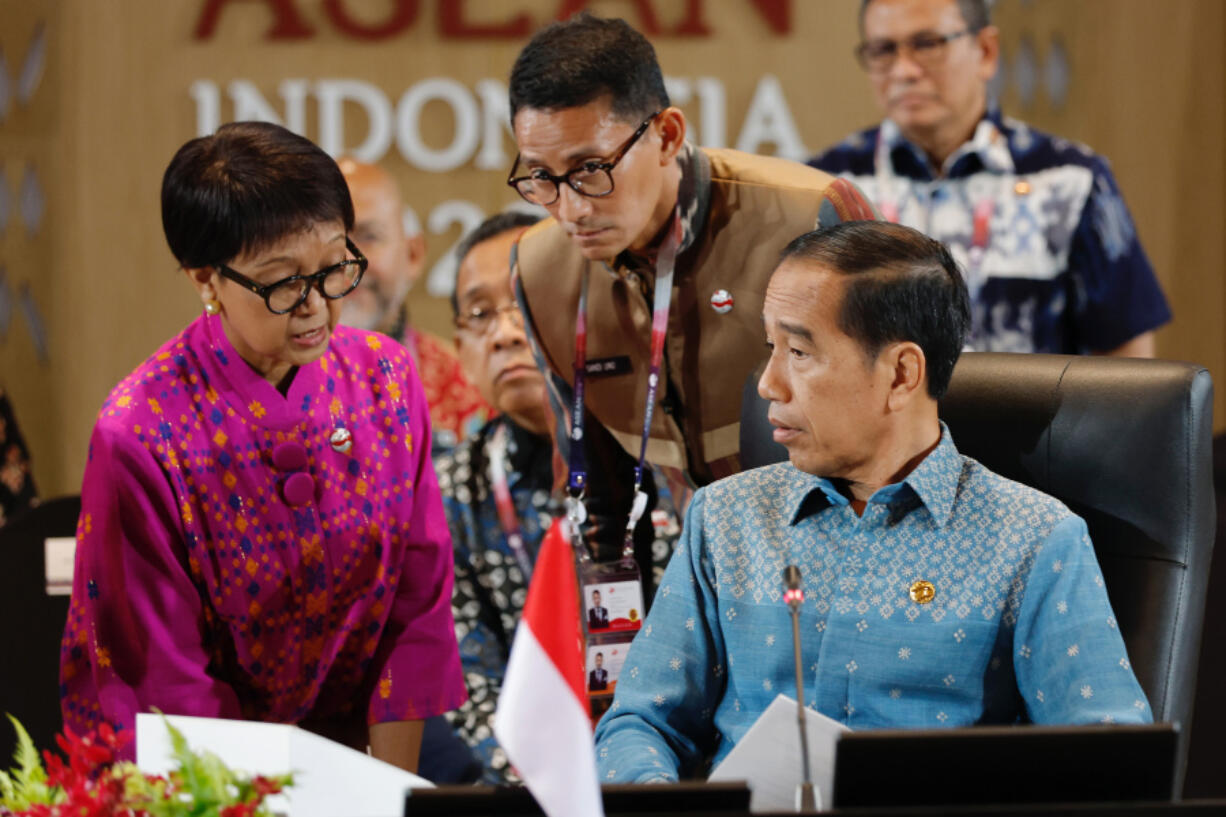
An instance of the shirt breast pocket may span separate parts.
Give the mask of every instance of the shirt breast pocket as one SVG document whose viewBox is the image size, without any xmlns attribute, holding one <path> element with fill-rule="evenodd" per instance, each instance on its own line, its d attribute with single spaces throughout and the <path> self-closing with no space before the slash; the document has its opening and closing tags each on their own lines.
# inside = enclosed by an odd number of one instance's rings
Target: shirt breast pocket
<svg viewBox="0 0 1226 817">
<path fill-rule="evenodd" d="M 850 674 L 848 694 L 852 728 L 877 727 L 932 727 L 970 725 L 978 720 L 983 710 L 992 673 L 999 669 L 1000 661 L 993 662 L 993 652 L 998 631 L 998 622 L 947 617 L 937 623 L 925 616 L 913 622 L 868 627 L 856 640 L 857 670 Z"/>
</svg>

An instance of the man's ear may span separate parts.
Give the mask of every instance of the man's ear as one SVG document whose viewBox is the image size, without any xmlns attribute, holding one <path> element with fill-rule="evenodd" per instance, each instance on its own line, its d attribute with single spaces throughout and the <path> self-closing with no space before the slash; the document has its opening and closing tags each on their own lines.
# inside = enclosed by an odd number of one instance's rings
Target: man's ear
<svg viewBox="0 0 1226 817">
<path fill-rule="evenodd" d="M 882 355 L 892 378 L 887 397 L 887 408 L 892 411 L 902 410 L 916 398 L 927 394 L 927 372 L 926 359 L 922 349 L 912 341 L 904 341 L 892 344 L 882 351 Z"/>
<path fill-rule="evenodd" d="M 987 83 L 994 77 L 999 69 L 999 59 L 1000 51 L 999 28 L 989 25 L 974 34 L 976 44 L 980 53 L 978 75 L 983 82 Z"/>
<path fill-rule="evenodd" d="M 416 284 L 425 270 L 427 251 L 426 241 L 423 233 L 418 232 L 410 235 L 406 235 L 405 243 L 409 276 L 410 289 Z"/>
<path fill-rule="evenodd" d="M 661 166 L 671 164 L 684 143 L 687 129 L 687 125 L 685 115 L 679 108 L 671 106 L 662 111 L 651 125 L 659 134 L 661 139 L 660 162 Z"/>
</svg>

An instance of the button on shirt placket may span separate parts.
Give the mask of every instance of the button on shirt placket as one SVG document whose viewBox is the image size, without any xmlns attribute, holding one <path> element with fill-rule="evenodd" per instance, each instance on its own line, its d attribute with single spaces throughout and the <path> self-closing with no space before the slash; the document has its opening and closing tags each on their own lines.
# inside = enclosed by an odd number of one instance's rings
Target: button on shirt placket
<svg viewBox="0 0 1226 817">
<path fill-rule="evenodd" d="M 298 546 L 294 555 L 303 569 L 294 572 L 302 577 L 302 585 L 294 589 L 295 594 L 306 596 L 306 604 L 299 607 L 305 614 L 300 624 L 301 642 L 299 654 L 304 671 L 308 671 L 323 652 L 322 642 L 329 605 L 329 568 L 326 550 L 321 546 L 322 531 L 318 505 L 316 501 L 316 480 L 309 471 L 309 456 L 306 447 L 294 440 L 276 444 L 272 452 L 272 464 L 283 476 L 280 481 L 280 497 L 290 509 L 294 519 L 294 533 Z"/>
<path fill-rule="evenodd" d="M 889 507 L 869 502 L 862 517 L 858 517 L 849 504 L 836 504 L 821 513 L 839 515 L 838 534 L 845 545 L 838 556 L 836 577 L 830 599 L 830 610 L 827 616 L 817 663 L 816 698 L 818 709 L 849 724 L 853 723 L 855 711 L 851 688 L 858 666 L 855 660 L 860 634 L 858 624 L 864 617 L 867 602 L 864 597 L 864 561 L 868 546 L 887 516 Z"/>
</svg>

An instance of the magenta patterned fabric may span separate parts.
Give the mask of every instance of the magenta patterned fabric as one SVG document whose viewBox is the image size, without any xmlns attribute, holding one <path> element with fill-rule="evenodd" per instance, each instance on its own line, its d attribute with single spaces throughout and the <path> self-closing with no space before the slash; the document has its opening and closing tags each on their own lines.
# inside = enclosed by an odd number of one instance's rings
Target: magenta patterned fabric
<svg viewBox="0 0 1226 817">
<path fill-rule="evenodd" d="M 119 384 L 104 402 L 92 437 L 83 486 L 73 596 L 61 652 L 61 694 L 65 724 L 79 731 L 106 722 L 132 728 L 136 713 L 156 707 L 168 713 L 287 722 L 365 717 L 367 723 L 427 718 L 458 706 L 465 699 L 451 612 L 452 552 L 430 455 L 429 412 L 408 351 L 383 336 L 338 325 L 325 356 L 298 371 L 285 397 L 247 365 L 228 342 L 218 317 L 201 316 Z M 347 429 L 352 445 L 332 444 L 334 430 Z"/>
</svg>

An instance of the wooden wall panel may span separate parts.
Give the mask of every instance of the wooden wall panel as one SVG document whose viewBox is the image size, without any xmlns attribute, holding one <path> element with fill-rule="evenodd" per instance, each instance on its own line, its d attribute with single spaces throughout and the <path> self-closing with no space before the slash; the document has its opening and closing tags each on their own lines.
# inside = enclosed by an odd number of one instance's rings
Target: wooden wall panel
<svg viewBox="0 0 1226 817">
<path fill-rule="evenodd" d="M 14 404 L 26 442 L 36 460 L 33 471 L 41 495 L 58 493 L 79 476 L 68 475 L 58 463 L 66 451 L 60 437 L 62 430 L 78 420 L 57 395 L 62 373 L 54 364 L 68 351 L 73 336 L 61 332 L 57 320 L 57 299 L 67 284 L 59 274 L 63 267 L 62 230 L 67 220 L 62 193 L 69 182 L 57 148 L 65 131 L 58 102 L 71 79 L 54 56 L 64 50 L 58 3 L 36 0 L 21 2 L 6 0 L 0 4 L 0 68 L 4 73 L 5 92 L 0 110 L 0 195 L 4 197 L 0 249 L 0 378 Z M 38 225 L 33 228 L 24 216 L 23 194 L 30 179 L 34 179 L 43 205 L 37 209 Z M 23 74 L 27 77 L 28 97 L 21 92 Z M 43 38 L 42 60 L 37 56 L 40 31 Z"/>
<path fill-rule="evenodd" d="M 1067 104 L 1057 108 L 1041 90 L 1027 108 L 1011 86 L 1002 98 L 1003 107 L 1039 127 L 1084 142 L 1108 157 L 1136 222 L 1140 236 L 1171 303 L 1175 320 L 1157 334 L 1160 357 L 1193 361 L 1209 368 L 1215 379 L 1215 430 L 1226 430 L 1226 203 L 1223 141 L 1226 104 L 1226 5 L 1216 0 L 1179 0 L 1163 4 L 1140 0 L 1037 0 L 1029 3 L 1004 0 L 997 15 L 1005 46 L 1005 64 L 1016 58 L 1022 37 L 1028 37 L 1041 57 L 1059 37 L 1071 56 L 1071 80 Z"/>
</svg>

